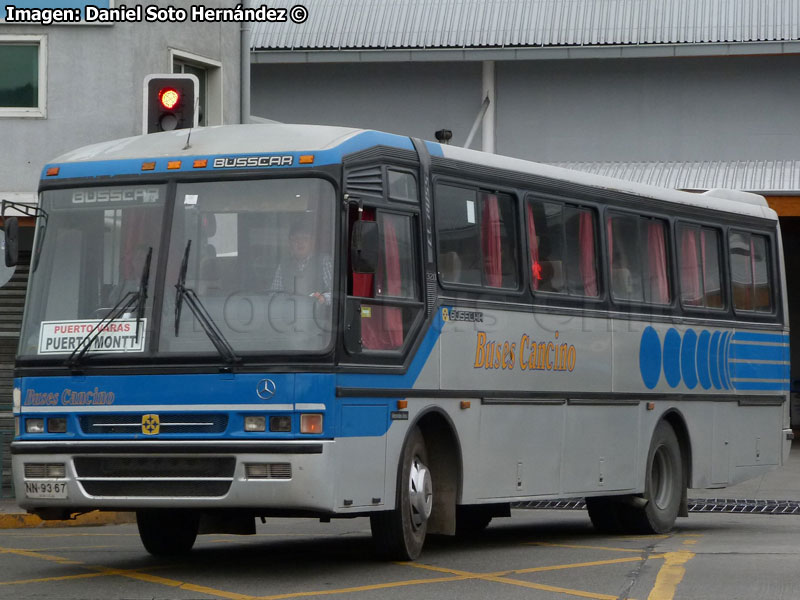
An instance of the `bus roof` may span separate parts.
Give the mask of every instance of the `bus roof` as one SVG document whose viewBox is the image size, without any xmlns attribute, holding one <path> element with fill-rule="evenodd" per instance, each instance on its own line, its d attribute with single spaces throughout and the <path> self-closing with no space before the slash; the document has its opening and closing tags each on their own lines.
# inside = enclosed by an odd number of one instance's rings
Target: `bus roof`
<svg viewBox="0 0 800 600">
<path fill-rule="evenodd" d="M 132 137 L 94 144 L 63 154 L 45 167 L 71 164 L 104 163 L 106 167 L 95 175 L 113 175 L 116 170 L 106 166 L 115 162 L 168 158 L 174 159 L 223 156 L 246 156 L 254 154 L 324 152 L 328 155 L 328 164 L 341 161 L 342 156 L 378 145 L 414 149 L 409 137 L 356 128 L 295 124 L 248 124 L 191 129 L 190 144 L 188 129 Z M 429 141 L 427 145 L 431 155 L 561 181 L 685 205 L 776 220 L 777 216 L 762 196 L 730 190 L 712 190 L 703 194 L 687 192 L 617 179 L 563 168 Z M 92 168 L 81 168 L 80 174 L 91 176 Z"/>
</svg>

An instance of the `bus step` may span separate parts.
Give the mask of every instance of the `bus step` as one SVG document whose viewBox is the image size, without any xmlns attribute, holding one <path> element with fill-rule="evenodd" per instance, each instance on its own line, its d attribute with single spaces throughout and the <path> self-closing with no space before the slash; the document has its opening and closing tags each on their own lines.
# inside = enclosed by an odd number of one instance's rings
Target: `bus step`
<svg viewBox="0 0 800 600">
<path fill-rule="evenodd" d="M 800 501 L 788 500 L 740 499 L 690 499 L 688 501 L 689 512 L 702 513 L 718 512 L 729 513 L 774 514 L 800 515 Z M 524 509 L 547 509 L 570 510 L 585 510 L 585 503 L 584 499 L 556 499 L 556 500 L 521 502 L 513 503 L 511 508 Z"/>
</svg>

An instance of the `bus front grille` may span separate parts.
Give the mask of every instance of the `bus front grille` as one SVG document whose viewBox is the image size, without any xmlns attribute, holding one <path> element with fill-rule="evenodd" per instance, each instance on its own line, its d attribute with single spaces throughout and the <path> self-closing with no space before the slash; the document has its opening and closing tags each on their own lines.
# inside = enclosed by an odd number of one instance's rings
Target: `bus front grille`
<svg viewBox="0 0 800 600">
<path fill-rule="evenodd" d="M 214 477 L 219 478 L 233 478 L 236 462 L 233 456 L 226 457 L 204 456 L 200 457 L 184 456 L 78 456 L 73 459 L 78 478 L 102 478 L 106 479 L 123 478 L 183 478 L 190 479 Z"/>
<path fill-rule="evenodd" d="M 228 423 L 228 416 L 224 414 L 203 413 L 189 414 L 163 414 L 159 416 L 159 434 L 203 434 L 222 433 L 226 430 Z M 80 428 L 83 433 L 89 435 L 130 434 L 143 434 L 143 415 L 139 414 L 120 415 L 104 414 L 102 415 L 84 415 L 79 418 Z"/>
<path fill-rule="evenodd" d="M 172 480 L 166 481 L 149 480 L 141 481 L 119 480 L 91 480 L 80 482 L 87 494 L 98 497 L 161 497 L 165 498 L 186 497 L 221 497 L 227 493 L 231 485 L 231 481 L 196 481 L 191 480 L 181 481 Z"/>
</svg>

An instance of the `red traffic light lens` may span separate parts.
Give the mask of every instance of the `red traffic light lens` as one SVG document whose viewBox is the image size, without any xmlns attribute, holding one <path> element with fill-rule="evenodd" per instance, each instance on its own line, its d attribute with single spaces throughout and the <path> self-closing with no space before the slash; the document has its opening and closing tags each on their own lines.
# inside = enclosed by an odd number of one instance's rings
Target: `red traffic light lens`
<svg viewBox="0 0 800 600">
<path fill-rule="evenodd" d="M 159 101 L 163 107 L 170 110 L 176 107 L 180 99 L 180 95 L 178 91 L 173 88 L 164 88 L 159 91 Z"/>
</svg>

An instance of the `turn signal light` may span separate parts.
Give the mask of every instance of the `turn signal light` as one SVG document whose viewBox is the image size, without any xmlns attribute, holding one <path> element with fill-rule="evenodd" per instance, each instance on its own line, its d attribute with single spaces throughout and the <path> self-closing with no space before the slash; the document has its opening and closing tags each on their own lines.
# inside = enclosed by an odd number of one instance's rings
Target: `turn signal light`
<svg viewBox="0 0 800 600">
<path fill-rule="evenodd" d="M 304 434 L 320 434 L 323 430 L 323 414 L 302 414 L 300 418 L 300 432 Z"/>
</svg>

